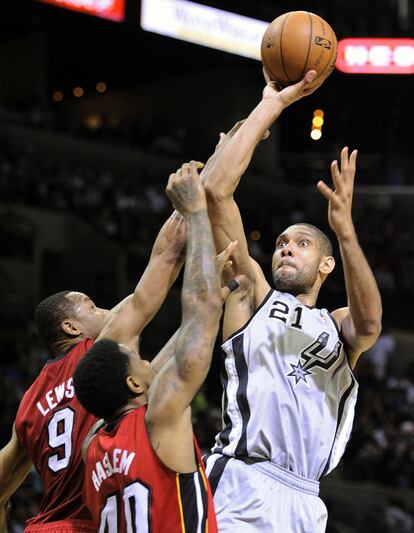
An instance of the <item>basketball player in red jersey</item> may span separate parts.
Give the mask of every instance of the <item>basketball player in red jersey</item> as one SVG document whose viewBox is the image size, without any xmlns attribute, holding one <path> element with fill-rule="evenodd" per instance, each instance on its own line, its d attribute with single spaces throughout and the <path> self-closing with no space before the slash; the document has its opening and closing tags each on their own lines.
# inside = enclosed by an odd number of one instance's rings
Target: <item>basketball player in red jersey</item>
<svg viewBox="0 0 414 533">
<path fill-rule="evenodd" d="M 162 303 L 183 262 L 183 248 L 185 240 L 185 227 L 181 216 L 176 211 L 165 223 L 156 240 L 149 263 L 134 292 L 110 311 L 98 308 L 87 295 L 77 292 L 65 291 L 51 296 L 39 304 L 34 317 L 39 331 L 55 358 L 48 362 L 21 401 L 10 441 L 0 452 L 0 531 L 6 531 L 5 504 L 25 478 L 33 463 L 39 473 L 44 485 L 44 495 L 38 515 L 28 521 L 25 531 L 31 533 L 46 531 L 55 533 L 96 531 L 90 514 L 82 502 L 83 466 L 81 455 L 81 444 L 96 418 L 81 407 L 75 395 L 72 376 L 77 365 L 85 353 L 107 328 L 120 318 L 123 331 L 131 333 L 131 339 L 137 345 L 139 333 L 152 318 Z M 154 370 L 158 370 L 164 361 L 165 351 L 152 362 Z"/>
<path fill-rule="evenodd" d="M 220 287 L 213 240 L 207 211 L 205 194 L 197 171 L 198 163 L 184 164 L 176 174 L 171 175 L 167 189 L 167 193 L 174 205 L 184 216 L 187 228 L 186 262 L 182 293 L 182 321 L 174 346 L 174 355 L 157 374 L 140 358 L 135 346 L 122 329 L 106 331 L 105 338 L 96 343 L 82 360 L 74 374 L 75 390 L 82 405 L 97 416 L 104 419 L 103 426 L 85 442 L 84 453 L 86 463 L 84 499 L 96 521 L 98 530 L 113 533 L 134 531 L 158 533 L 215 533 L 217 530 L 210 489 L 202 466 L 200 454 L 193 435 L 190 403 L 205 379 L 209 369 L 221 311 Z M 239 286 L 236 280 L 231 288 Z"/>
</svg>

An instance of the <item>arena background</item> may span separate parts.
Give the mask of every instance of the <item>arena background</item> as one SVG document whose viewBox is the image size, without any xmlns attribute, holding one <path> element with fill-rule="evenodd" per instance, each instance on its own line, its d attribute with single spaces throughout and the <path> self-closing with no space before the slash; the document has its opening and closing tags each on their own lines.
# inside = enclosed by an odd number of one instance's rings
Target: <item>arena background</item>
<svg viewBox="0 0 414 533">
<path fill-rule="evenodd" d="M 205 161 L 212 152 L 219 134 L 245 116 L 259 100 L 263 84 L 260 62 L 141 30 L 139 22 L 140 0 L 126 0 L 125 22 L 109 21 L 30 0 L 4 0 L 1 6 L 0 37 L 0 445 L 7 443 L 19 401 L 48 357 L 33 329 L 32 312 L 38 300 L 63 288 L 86 291 L 100 306 L 111 306 L 131 291 L 146 265 L 155 235 L 171 209 L 163 191 L 169 174 L 190 158 Z M 412 307 L 414 288 L 414 204 L 413 77 L 408 75 L 372 75 L 346 74 L 336 71 L 316 93 L 284 111 L 267 142 L 260 146 L 237 194 L 253 256 L 269 268 L 275 235 L 288 224 L 303 219 L 327 230 L 326 205 L 314 187 L 319 177 L 329 179 L 329 166 L 343 145 L 359 148 L 354 213 L 358 234 L 381 289 L 384 305 L 384 328 L 378 344 L 360 362 L 357 369 L 360 391 L 353 435 L 341 465 L 322 482 L 322 494 L 329 508 L 329 533 L 414 532 L 414 323 Z M 413 37 L 414 9 L 408 0 L 262 1 L 199 0 L 203 4 L 266 21 L 290 10 L 305 9 L 321 15 L 333 26 L 339 39 L 347 37 Z M 208 449 L 220 424 L 220 356 L 218 348 L 209 378 L 194 402 L 194 418 L 201 445 Z M 141 347 L 143 355 L 151 359 L 180 323 L 179 282 L 153 323 L 145 331 Z M 36 513 L 42 489 L 34 471 L 11 501 L 10 532 L 21 532 L 26 518 Z M 346 304 L 340 267 L 322 290 L 320 303 L 330 309 Z M 325 112 L 322 138 L 316 142 L 310 138 L 312 115 L 317 107 Z"/>
</svg>

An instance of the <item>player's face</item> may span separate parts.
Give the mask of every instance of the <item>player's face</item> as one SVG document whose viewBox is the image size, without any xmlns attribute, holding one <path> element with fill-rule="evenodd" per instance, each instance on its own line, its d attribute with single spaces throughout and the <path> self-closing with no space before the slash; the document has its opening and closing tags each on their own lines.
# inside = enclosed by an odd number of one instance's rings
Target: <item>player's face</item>
<svg viewBox="0 0 414 533">
<path fill-rule="evenodd" d="M 130 368 L 129 373 L 136 381 L 141 383 L 146 392 L 147 389 L 153 380 L 155 376 L 155 372 L 148 361 L 141 358 L 137 350 L 123 344 L 119 344 L 120 349 L 128 354 Z"/>
<path fill-rule="evenodd" d="M 321 258 L 320 246 L 317 238 L 307 226 L 295 225 L 286 229 L 276 240 L 276 247 L 272 261 L 272 270 L 274 285 L 277 290 L 295 295 L 308 293 L 313 287 L 318 276 Z"/>
<path fill-rule="evenodd" d="M 97 307 L 93 301 L 85 294 L 78 292 L 71 292 L 69 296 L 73 302 L 74 306 L 74 317 L 80 329 L 84 335 L 93 338 L 97 337 L 102 329 L 104 320 L 108 312 L 108 310 Z"/>
</svg>

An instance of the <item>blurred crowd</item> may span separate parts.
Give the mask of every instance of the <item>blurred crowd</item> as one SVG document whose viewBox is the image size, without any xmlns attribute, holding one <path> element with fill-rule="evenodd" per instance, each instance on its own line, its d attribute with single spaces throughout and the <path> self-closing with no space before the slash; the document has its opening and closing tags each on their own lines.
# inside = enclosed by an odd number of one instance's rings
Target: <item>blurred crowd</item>
<svg viewBox="0 0 414 533">
<path fill-rule="evenodd" d="M 22 221 L 13 221 L 7 213 L 7 205 L 22 205 L 69 212 L 78 216 L 107 237 L 123 245 L 128 251 L 131 262 L 139 265 L 145 260 L 153 242 L 154 230 L 160 227 L 170 211 L 170 204 L 164 192 L 167 176 L 152 175 L 147 169 L 133 175 L 114 172 L 108 169 L 97 169 L 80 162 L 68 163 L 54 163 L 41 157 L 34 151 L 16 151 L 3 145 L 0 151 L 0 234 L 6 237 L 1 255 L 24 258 L 30 252 L 31 228 Z M 414 233 L 414 220 L 404 194 L 400 198 L 383 195 L 357 199 L 354 209 L 354 218 L 360 240 L 374 272 L 379 286 L 386 297 L 400 291 L 405 297 L 414 290 L 414 242 L 411 237 Z M 262 188 L 257 186 L 255 204 L 250 203 L 249 188 L 244 193 L 242 186 L 238 196 L 252 255 L 265 265 L 270 265 L 275 236 L 287 226 L 300 221 L 312 222 L 328 232 L 325 209 L 321 207 L 320 198 L 313 199 L 309 196 L 306 202 L 299 200 L 280 202 L 278 187 L 269 181 L 265 181 Z M 328 292 L 334 294 L 337 287 L 341 285 L 340 270 L 327 283 Z"/>
</svg>

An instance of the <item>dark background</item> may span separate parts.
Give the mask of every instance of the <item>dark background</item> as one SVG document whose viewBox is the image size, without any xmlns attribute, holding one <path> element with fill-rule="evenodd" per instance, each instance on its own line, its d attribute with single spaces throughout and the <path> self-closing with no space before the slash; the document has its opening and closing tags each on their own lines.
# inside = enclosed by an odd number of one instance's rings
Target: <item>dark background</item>
<svg viewBox="0 0 414 533">
<path fill-rule="evenodd" d="M 31 322 L 34 306 L 46 295 L 68 288 L 88 292 L 98 305 L 110 307 L 131 291 L 146 265 L 154 238 L 170 210 L 163 191 L 169 174 L 190 158 L 205 161 L 212 152 L 219 134 L 248 114 L 260 99 L 263 82 L 260 62 L 145 32 L 139 28 L 139 0 L 127 0 L 125 23 L 116 23 L 27 0 L 3 3 L 0 21 L 0 307 L 0 359 L 1 445 L 7 443 L 18 403 L 47 357 Z M 413 77 L 405 75 L 349 75 L 335 71 L 316 93 L 288 108 L 278 120 L 269 140 L 260 146 L 237 194 L 251 250 L 268 274 L 275 236 L 287 225 L 300 219 L 320 226 L 336 242 L 326 222 L 326 205 L 314 187 L 320 177 L 329 181 L 329 166 L 344 145 L 360 150 L 353 212 L 359 238 L 376 276 L 384 301 L 384 336 L 392 338 L 395 347 L 385 354 L 387 373 L 378 375 L 375 356 L 363 358 L 357 376 L 361 386 L 354 433 L 341 467 L 329 478 L 325 496 L 330 510 L 330 531 L 410 531 L 414 481 L 414 425 L 413 315 L 411 311 L 414 283 L 414 204 Z M 347 37 L 413 37 L 414 13 L 410 2 L 406 16 L 401 16 L 405 0 L 283 2 L 202 1 L 207 5 L 268 21 L 287 11 L 301 9 L 317 13 L 331 24 L 339 39 Z M 219 425 L 220 357 L 217 351 L 209 378 L 194 405 L 195 424 L 202 446 L 208 448 Z M 179 282 L 155 321 L 144 334 L 141 350 L 150 359 L 180 324 Z M 26 517 L 35 513 L 41 489 L 34 474 L 12 501 L 11 531 L 20 531 Z M 322 290 L 319 304 L 330 309 L 347 304 L 340 265 Z M 321 108 L 326 112 L 322 138 L 315 143 L 309 136 L 314 109 Z M 71 92 L 76 85 L 85 89 L 83 98 L 75 98 Z M 108 88 L 104 94 L 97 93 L 96 84 L 103 81 Z M 52 98 L 56 90 L 64 94 L 61 103 Z M 252 231 L 260 232 L 259 240 L 253 240 Z"/>
</svg>

